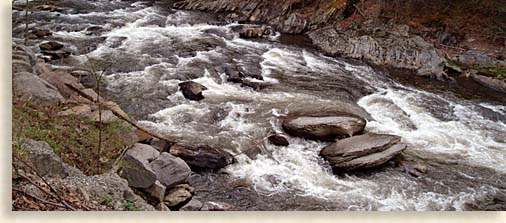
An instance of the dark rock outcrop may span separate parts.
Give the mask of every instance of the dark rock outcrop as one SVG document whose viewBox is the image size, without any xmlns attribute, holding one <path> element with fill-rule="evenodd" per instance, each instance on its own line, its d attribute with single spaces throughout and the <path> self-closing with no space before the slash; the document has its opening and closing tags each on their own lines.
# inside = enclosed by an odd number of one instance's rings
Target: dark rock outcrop
<svg viewBox="0 0 506 223">
<path fill-rule="evenodd" d="M 366 120 L 357 116 L 342 114 L 343 115 L 325 116 L 304 116 L 288 117 L 283 120 L 282 127 L 288 134 L 299 137 L 315 140 L 332 141 L 339 138 L 349 137 L 364 130 L 366 124 Z"/>
<path fill-rule="evenodd" d="M 361 170 L 373 168 L 381 165 L 387 162 L 394 157 L 399 154 L 406 149 L 407 145 L 405 144 L 397 144 L 381 152 L 371 154 L 354 159 L 350 161 L 340 163 L 332 165 L 332 170 L 335 172 L 347 171 L 356 170 Z"/>
<path fill-rule="evenodd" d="M 31 29 L 31 34 L 35 35 L 38 38 L 42 38 L 47 36 L 51 36 L 52 34 L 53 33 L 49 30 L 47 29 L 37 28 L 35 27 Z"/>
<path fill-rule="evenodd" d="M 284 137 L 280 135 L 272 135 L 268 137 L 268 141 L 272 144 L 278 146 L 288 146 L 289 144 L 288 140 Z"/>
<path fill-rule="evenodd" d="M 182 92 L 184 97 L 190 100 L 200 101 L 200 100 L 204 99 L 204 96 L 202 94 L 203 91 L 208 89 L 206 87 L 198 83 L 191 81 L 186 81 L 188 82 L 183 82 L 179 84 L 180 89 Z"/>
<path fill-rule="evenodd" d="M 193 168 L 197 170 L 212 170 L 216 171 L 232 163 L 233 161 L 233 156 L 229 153 L 223 150 L 210 147 L 206 145 L 190 146 L 176 144 L 172 145 L 169 151 L 173 155 L 181 158 Z"/>
<path fill-rule="evenodd" d="M 240 31 L 239 34 L 241 38 L 257 38 L 262 37 L 269 34 L 268 30 L 264 27 L 251 27 L 245 26 L 247 27 L 243 27 Z"/>
<path fill-rule="evenodd" d="M 40 44 L 39 43 L 39 48 L 44 51 L 54 51 L 62 49 L 64 46 L 64 45 L 58 42 L 54 41 L 47 41 Z"/>
<path fill-rule="evenodd" d="M 226 19 L 230 21 L 234 21 L 260 23 L 266 23 L 272 25 L 282 32 L 293 34 L 299 34 L 309 30 L 313 30 L 326 24 L 331 24 L 337 22 L 343 17 L 343 13 L 348 5 L 348 1 L 344 0 L 328 1 L 297 0 L 277 1 L 257 1 L 239 0 L 235 1 L 223 0 L 184 0 L 175 2 L 174 6 L 177 8 L 191 10 L 203 10 L 228 13 Z"/>
</svg>

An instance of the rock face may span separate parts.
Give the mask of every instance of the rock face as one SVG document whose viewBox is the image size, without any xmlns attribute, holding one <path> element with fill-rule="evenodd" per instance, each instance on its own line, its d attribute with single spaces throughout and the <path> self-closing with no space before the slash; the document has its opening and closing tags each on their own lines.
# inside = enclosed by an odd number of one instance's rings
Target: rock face
<svg viewBox="0 0 506 223">
<path fill-rule="evenodd" d="M 341 140 L 326 147 L 320 151 L 320 155 L 329 162 L 335 172 L 364 169 L 372 168 L 380 165 L 386 162 L 401 152 L 406 148 L 406 144 L 398 144 L 400 141 L 400 137 L 391 135 L 381 134 L 367 134 L 352 137 Z"/>
<path fill-rule="evenodd" d="M 282 123 L 282 127 L 288 134 L 299 137 L 315 140 L 332 141 L 338 138 L 340 138 L 352 136 L 357 133 L 363 131 L 366 124 L 366 120 L 362 118 L 351 115 L 337 115 L 335 116 L 321 116 L 317 117 L 309 116 L 298 116 L 285 118 Z"/>
<path fill-rule="evenodd" d="M 207 146 L 205 145 L 201 145 L 194 147 L 176 144 L 174 144 L 169 150 L 172 155 L 179 157 L 185 161 L 189 165 L 193 168 L 199 170 L 209 169 L 215 171 L 220 169 L 232 163 L 233 161 L 233 156 L 229 153 L 225 151 Z"/>
<path fill-rule="evenodd" d="M 288 146 L 289 144 L 288 140 L 284 137 L 279 135 L 271 135 L 273 136 L 269 136 L 268 139 L 271 144 L 278 146 Z"/>
<path fill-rule="evenodd" d="M 383 35 L 378 35 L 373 31 L 369 34 L 360 34 L 354 31 L 337 29 L 333 27 L 327 27 L 308 33 L 314 45 L 328 55 L 335 56 L 342 56 L 360 59 L 365 59 L 375 64 L 391 66 L 398 68 L 416 69 L 419 75 L 428 76 L 434 75 L 439 78 L 443 78 L 446 74 L 444 72 L 445 59 L 438 55 L 433 45 L 426 42 L 419 36 L 410 36 L 406 37 L 394 32 Z"/>
<path fill-rule="evenodd" d="M 348 5 L 348 1 L 344 0 L 324 1 L 297 0 L 275 1 L 260 1 L 238 0 L 234 1 L 224 0 L 183 0 L 173 4 L 177 8 L 191 10 L 204 10 L 218 12 L 228 13 L 227 19 L 234 21 L 260 23 L 266 23 L 274 26 L 279 30 L 285 33 L 295 34 L 299 34 L 306 31 L 315 29 L 326 24 L 337 22 L 343 17 L 343 13 Z"/>
<path fill-rule="evenodd" d="M 63 162 L 58 155 L 56 155 L 51 147 L 48 143 L 41 141 L 37 141 L 29 139 L 21 139 L 19 143 L 21 147 L 22 153 L 26 153 L 26 157 L 29 162 L 37 171 L 40 175 L 44 176 L 64 178 L 68 175 L 64 167 Z"/>
<path fill-rule="evenodd" d="M 189 167 L 183 160 L 168 153 L 163 152 L 158 158 L 150 163 L 151 167 L 156 174 L 156 178 L 165 186 L 168 188 L 171 188 L 178 184 L 183 183 L 187 181 L 191 171 Z"/>
<path fill-rule="evenodd" d="M 200 101 L 200 100 L 204 99 L 204 97 L 201 92 L 208 89 L 204 86 L 198 83 L 191 81 L 186 81 L 188 82 L 183 82 L 179 84 L 180 89 L 182 92 L 184 97 L 190 100 Z"/>
</svg>

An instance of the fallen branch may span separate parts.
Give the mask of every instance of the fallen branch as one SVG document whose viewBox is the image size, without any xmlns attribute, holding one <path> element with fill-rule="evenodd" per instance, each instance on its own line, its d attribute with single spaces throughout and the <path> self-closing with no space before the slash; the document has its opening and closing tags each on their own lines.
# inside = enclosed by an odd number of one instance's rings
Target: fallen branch
<svg viewBox="0 0 506 223">
<path fill-rule="evenodd" d="M 40 175 L 37 170 L 24 160 L 20 158 L 15 154 L 13 154 L 14 158 L 22 163 L 36 174 L 50 189 L 54 194 L 54 195 L 51 193 L 42 188 L 31 180 L 31 179 L 21 174 L 19 175 L 22 177 L 26 179 L 33 185 L 40 189 L 44 192 L 56 199 L 58 200 L 69 209 L 73 211 L 77 210 L 76 209 L 70 205 L 66 203 L 64 199 L 59 196 L 57 191 L 45 180 L 45 178 Z"/>
<path fill-rule="evenodd" d="M 52 205 L 58 207 L 65 208 L 67 207 L 61 204 L 56 203 L 45 200 L 36 196 L 25 191 L 14 188 L 11 190 L 16 191 L 22 193 L 43 203 L 46 204 Z"/>
</svg>

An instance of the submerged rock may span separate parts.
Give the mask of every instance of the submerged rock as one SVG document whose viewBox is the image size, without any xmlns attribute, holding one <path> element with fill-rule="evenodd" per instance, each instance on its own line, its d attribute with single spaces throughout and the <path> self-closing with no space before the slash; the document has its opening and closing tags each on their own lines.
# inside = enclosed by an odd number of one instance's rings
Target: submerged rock
<svg viewBox="0 0 506 223">
<path fill-rule="evenodd" d="M 188 82 L 183 82 L 179 84 L 180 89 L 182 92 L 184 97 L 190 100 L 200 101 L 200 100 L 204 99 L 204 96 L 202 94 L 203 91 L 208 89 L 206 87 L 198 83 L 191 81 L 186 81 Z"/>
<path fill-rule="evenodd" d="M 172 155 L 179 157 L 182 159 L 192 167 L 198 170 L 208 169 L 216 171 L 232 163 L 233 161 L 233 156 L 229 153 L 223 150 L 214 148 L 204 145 L 200 145 L 195 147 L 176 144 L 171 146 L 170 150 L 169 150 Z"/>
<path fill-rule="evenodd" d="M 181 208 L 180 207 L 180 211 L 200 211 L 204 204 L 200 201 L 196 199 L 191 199 L 190 201 Z"/>
<path fill-rule="evenodd" d="M 283 120 L 282 125 L 283 129 L 289 134 L 295 136 L 315 140 L 332 141 L 338 138 L 348 137 L 360 132 L 365 128 L 366 120 L 356 116 L 342 114 L 344 115 L 326 116 L 317 116 L 319 117 L 308 116 L 288 117 Z"/>
<path fill-rule="evenodd" d="M 152 168 L 156 175 L 156 177 L 162 184 L 168 188 L 171 188 L 178 184 L 186 182 L 191 172 L 190 168 L 183 160 L 168 153 L 162 152 L 158 158 L 150 163 L 151 168 Z"/>
</svg>

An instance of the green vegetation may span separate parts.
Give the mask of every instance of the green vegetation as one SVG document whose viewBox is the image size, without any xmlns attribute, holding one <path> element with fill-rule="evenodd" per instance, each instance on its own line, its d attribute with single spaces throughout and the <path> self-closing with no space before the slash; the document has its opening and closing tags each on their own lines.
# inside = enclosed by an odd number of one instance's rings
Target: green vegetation
<svg viewBox="0 0 506 223">
<path fill-rule="evenodd" d="M 47 142 L 54 150 L 65 162 L 78 168 L 88 175 L 99 174 L 106 171 L 111 168 L 114 161 L 121 153 L 124 148 L 132 144 L 131 137 L 127 134 L 132 133 L 133 129 L 119 120 L 111 123 L 102 124 L 102 134 L 104 138 L 102 143 L 103 149 L 101 153 L 100 160 L 102 167 L 100 171 L 96 166 L 97 158 L 96 149 L 98 136 L 100 133 L 98 124 L 87 117 L 75 115 L 63 116 L 57 114 L 65 109 L 63 106 L 50 105 L 46 106 L 38 105 L 34 104 L 29 101 L 15 101 L 13 104 L 13 130 L 14 142 L 16 138 L 30 138 L 35 140 Z"/>
<path fill-rule="evenodd" d="M 134 206 L 136 205 L 132 202 L 133 201 L 127 200 L 122 204 L 122 208 L 127 211 L 135 211 L 138 209 Z"/>
</svg>

